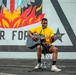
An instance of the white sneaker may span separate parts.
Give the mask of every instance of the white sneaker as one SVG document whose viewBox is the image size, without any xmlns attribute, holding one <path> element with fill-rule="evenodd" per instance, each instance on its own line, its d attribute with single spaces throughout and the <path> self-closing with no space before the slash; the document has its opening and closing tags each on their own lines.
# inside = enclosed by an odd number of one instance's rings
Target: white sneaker
<svg viewBox="0 0 76 75">
<path fill-rule="evenodd" d="M 42 64 L 40 64 L 38 63 L 35 68 L 36 69 L 41 69 L 42 68 Z"/>
<path fill-rule="evenodd" d="M 56 67 L 58 66 L 54 65 L 53 65 L 51 69 L 51 71 L 58 72 L 62 70 Z"/>
</svg>

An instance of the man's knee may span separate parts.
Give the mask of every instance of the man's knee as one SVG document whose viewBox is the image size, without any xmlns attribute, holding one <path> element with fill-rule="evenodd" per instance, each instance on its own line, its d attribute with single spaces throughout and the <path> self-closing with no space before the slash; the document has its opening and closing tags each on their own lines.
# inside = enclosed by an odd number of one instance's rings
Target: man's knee
<svg viewBox="0 0 76 75">
<path fill-rule="evenodd" d="M 43 49 L 42 46 L 38 45 L 37 48 L 37 50 L 43 51 L 41 50 Z"/>
<path fill-rule="evenodd" d="M 55 47 L 55 46 L 51 46 L 53 47 L 50 47 L 50 51 L 53 52 L 58 52 L 58 48 Z"/>
</svg>

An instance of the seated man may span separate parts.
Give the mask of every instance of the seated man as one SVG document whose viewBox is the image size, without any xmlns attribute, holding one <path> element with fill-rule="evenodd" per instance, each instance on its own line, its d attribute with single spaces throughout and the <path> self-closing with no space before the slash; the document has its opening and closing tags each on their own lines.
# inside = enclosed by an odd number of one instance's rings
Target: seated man
<svg viewBox="0 0 76 75">
<path fill-rule="evenodd" d="M 42 65 L 41 65 L 41 55 L 43 50 L 46 48 L 48 48 L 46 50 L 52 53 L 52 67 L 51 67 L 51 71 L 57 71 L 58 72 L 58 71 L 61 71 L 61 69 L 57 68 L 57 66 L 56 66 L 57 57 L 58 57 L 58 49 L 56 47 L 51 44 L 54 42 L 54 33 L 53 30 L 51 28 L 47 27 L 48 24 L 48 20 L 46 18 L 43 18 L 41 22 L 42 25 L 41 26 L 37 26 L 37 27 L 33 28 L 28 31 L 28 34 L 34 41 L 37 40 L 37 37 L 33 35 L 33 33 L 39 34 L 38 35 L 44 35 L 45 38 L 44 40 L 42 39 L 40 41 L 41 41 L 41 44 L 38 44 L 36 47 L 37 48 L 37 57 L 38 57 L 38 63 L 37 66 L 34 68 L 37 69 L 40 68 Z M 42 40 L 43 40 L 43 41 Z"/>
</svg>

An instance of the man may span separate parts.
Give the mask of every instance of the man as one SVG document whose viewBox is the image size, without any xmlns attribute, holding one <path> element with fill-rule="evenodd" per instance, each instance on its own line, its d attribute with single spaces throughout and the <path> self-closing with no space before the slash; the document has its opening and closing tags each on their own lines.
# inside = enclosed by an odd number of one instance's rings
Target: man
<svg viewBox="0 0 76 75">
<path fill-rule="evenodd" d="M 43 50 L 48 50 L 46 51 L 52 53 L 52 64 L 51 71 L 56 71 L 57 72 L 62 70 L 58 68 L 57 69 L 56 63 L 58 55 L 58 49 L 54 46 L 52 44 L 54 41 L 54 33 L 52 29 L 48 27 L 47 28 L 48 22 L 49 21 L 45 18 L 43 18 L 41 22 L 42 26 L 38 26 L 29 30 L 28 33 L 28 34 L 34 41 L 37 40 L 37 37 L 32 34 L 35 33 L 39 35 L 41 35 L 41 34 L 45 36 L 45 40 L 44 38 L 45 42 L 44 40 L 43 44 L 41 40 L 41 44 L 36 46 L 37 50 L 37 54 L 38 62 L 37 66 L 34 68 L 37 69 L 39 68 L 42 67 L 41 60 L 41 55 Z"/>
</svg>

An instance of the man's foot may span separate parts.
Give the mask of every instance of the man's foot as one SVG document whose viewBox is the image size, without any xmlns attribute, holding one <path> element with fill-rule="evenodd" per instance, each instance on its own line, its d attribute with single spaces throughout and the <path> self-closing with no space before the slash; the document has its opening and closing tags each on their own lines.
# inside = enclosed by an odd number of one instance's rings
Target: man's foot
<svg viewBox="0 0 76 75">
<path fill-rule="evenodd" d="M 42 69 L 42 64 L 38 63 L 35 68 L 36 69 Z"/>
<path fill-rule="evenodd" d="M 51 69 L 51 71 L 58 72 L 62 71 L 60 70 L 62 69 L 57 68 L 56 64 L 55 66 L 54 64 Z"/>
</svg>

